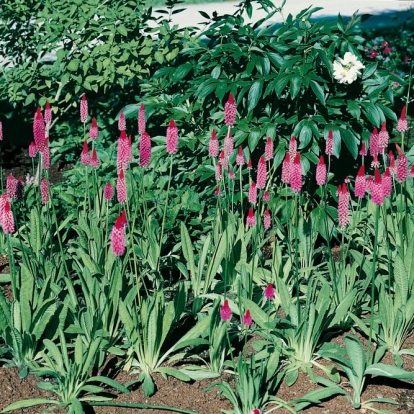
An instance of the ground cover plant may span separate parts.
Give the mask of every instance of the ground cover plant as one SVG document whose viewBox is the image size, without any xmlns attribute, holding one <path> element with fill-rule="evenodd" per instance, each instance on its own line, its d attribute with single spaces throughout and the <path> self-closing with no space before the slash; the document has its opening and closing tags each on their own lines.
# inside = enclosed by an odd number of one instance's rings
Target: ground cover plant
<svg viewBox="0 0 414 414">
<path fill-rule="evenodd" d="M 359 19 L 355 14 L 349 21 L 312 22 L 312 7 L 295 17 L 288 15 L 281 27 L 266 26 L 266 20 L 283 9 L 261 0 L 270 16 L 252 28 L 244 23 L 242 11 L 252 12 L 247 0 L 233 16 L 214 17 L 205 39 L 183 40 L 176 60 L 156 70 L 139 84 L 147 97 L 135 103 L 125 102 L 115 121 L 116 140 L 100 130 L 99 108 L 78 85 L 79 99 L 67 103 L 78 107 L 77 122 L 71 126 L 75 163 L 61 183 L 50 185 L 49 174 L 52 161 L 68 150 L 53 144 L 58 101 L 42 100 L 33 115 L 33 140 L 28 149 L 34 165 L 26 181 L 11 175 L 3 178 L 0 202 L 0 250 L 7 257 L 11 271 L 0 280 L 10 289 L 0 292 L 1 362 L 18 369 L 21 379 L 31 373 L 40 378 L 39 387 L 52 393 L 53 397 L 17 401 L 2 412 L 41 406 L 76 413 L 101 405 L 150 410 L 150 405 L 111 402 L 110 388 L 126 394 L 137 384 L 148 397 L 156 392 L 154 377 L 159 374 L 186 382 L 211 379 L 209 389 L 218 389 L 231 405 L 227 413 L 297 412 L 341 394 L 352 408 L 381 412 L 381 403 L 395 404 L 394 400 L 380 397 L 364 401 L 361 394 L 374 376 L 412 382 L 414 373 L 406 369 L 405 359 L 414 353 L 403 344 L 414 328 L 414 188 L 413 149 L 409 139 L 410 79 L 391 74 L 380 62 L 366 60 L 364 39 L 355 32 Z M 277 396 L 282 385 L 293 386 L 302 373 L 321 388 L 287 400 Z M 129 372 L 135 379 L 123 384 L 100 372 L 108 357 L 116 357 L 118 368 Z M 396 80 L 408 92 L 394 101 Z M 346 333 L 343 346 L 331 340 L 334 336 Z M 221 380 L 223 374 L 232 376 L 233 383 Z M 169 411 L 190 412 L 169 406 Z M 394 359 L 384 362 L 387 351 Z"/>
</svg>

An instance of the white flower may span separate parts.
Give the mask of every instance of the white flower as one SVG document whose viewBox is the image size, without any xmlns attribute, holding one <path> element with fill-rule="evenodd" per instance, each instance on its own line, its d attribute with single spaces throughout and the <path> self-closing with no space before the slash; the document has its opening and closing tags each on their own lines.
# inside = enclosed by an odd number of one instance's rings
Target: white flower
<svg viewBox="0 0 414 414">
<path fill-rule="evenodd" d="M 357 76 L 361 74 L 360 70 L 366 67 L 358 60 L 356 56 L 349 52 L 346 52 L 343 59 L 339 59 L 333 62 L 333 66 L 334 72 L 333 74 L 335 79 L 339 81 L 339 83 L 346 83 L 350 84 L 356 80 Z"/>
</svg>

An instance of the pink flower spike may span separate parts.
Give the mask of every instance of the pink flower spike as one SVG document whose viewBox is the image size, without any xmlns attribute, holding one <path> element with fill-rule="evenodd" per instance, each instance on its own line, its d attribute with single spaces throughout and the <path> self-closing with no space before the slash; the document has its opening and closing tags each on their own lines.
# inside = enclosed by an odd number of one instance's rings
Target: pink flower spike
<svg viewBox="0 0 414 414">
<path fill-rule="evenodd" d="M 251 314 L 249 309 L 247 309 L 242 319 L 243 319 L 243 323 L 246 327 L 250 327 L 252 325 L 253 321 Z"/>
<path fill-rule="evenodd" d="M 139 149 L 140 159 L 139 163 L 140 167 L 145 167 L 149 165 L 150 164 L 151 156 L 151 139 L 149 135 L 149 134 L 144 131 L 141 136 L 140 139 L 140 144 Z"/>
<path fill-rule="evenodd" d="M 294 161 L 291 167 L 290 178 L 290 185 L 291 189 L 295 192 L 297 192 L 301 190 L 303 184 L 302 177 L 302 167 L 300 159 L 300 153 L 297 153 L 295 157 Z"/>
<path fill-rule="evenodd" d="M 247 166 L 247 169 L 250 170 L 252 169 L 252 162 L 251 158 L 249 158 Z"/>
<path fill-rule="evenodd" d="M 104 188 L 104 197 L 106 201 L 110 201 L 113 197 L 113 185 L 112 187 L 111 183 L 107 183 Z"/>
<path fill-rule="evenodd" d="M 379 168 L 380 164 L 379 159 L 378 161 L 378 156 L 376 153 L 373 158 L 373 161 L 371 163 L 371 167 L 374 168 Z"/>
<path fill-rule="evenodd" d="M 127 196 L 127 190 L 125 178 L 123 169 L 121 169 L 119 175 L 118 174 L 117 187 L 117 196 L 118 202 L 122 203 L 122 204 L 126 202 Z"/>
<path fill-rule="evenodd" d="M 382 205 L 384 201 L 384 195 L 381 176 L 380 172 L 378 168 L 376 168 L 375 171 L 374 180 L 372 184 L 371 193 L 371 198 L 373 203 L 377 205 Z"/>
<path fill-rule="evenodd" d="M 391 196 L 392 188 L 392 180 L 390 172 L 390 169 L 387 167 L 382 178 L 382 184 L 384 197 L 389 197 Z"/>
<path fill-rule="evenodd" d="M 121 215 L 117 217 L 116 221 L 111 233 L 111 247 L 113 254 L 117 256 L 121 256 L 124 254 L 126 245 L 125 238 L 125 233 L 123 221 L 122 217 Z"/>
<path fill-rule="evenodd" d="M 94 168 L 95 168 L 99 167 L 100 163 L 100 162 L 97 156 L 96 148 L 93 148 L 91 160 L 90 161 L 90 165 Z"/>
<path fill-rule="evenodd" d="M 37 152 L 36 150 L 36 146 L 34 142 L 31 142 L 29 145 L 28 153 L 30 158 L 32 158 L 36 157 Z"/>
<path fill-rule="evenodd" d="M 235 180 L 235 172 L 234 174 L 233 170 L 229 170 L 229 179 L 233 180 L 234 178 Z"/>
<path fill-rule="evenodd" d="M 349 205 L 350 197 L 345 183 L 343 183 L 342 186 L 338 186 L 338 218 L 339 224 L 341 227 L 345 227 L 349 222 Z"/>
<path fill-rule="evenodd" d="M 400 117 L 398 120 L 397 126 L 396 128 L 398 132 L 406 132 L 408 129 L 408 125 L 406 117 L 406 106 L 403 106 Z"/>
<path fill-rule="evenodd" d="M 414 177 L 414 163 L 411 167 L 410 174 L 409 173 L 410 177 Z"/>
<path fill-rule="evenodd" d="M 47 170 L 50 168 L 50 149 L 48 144 L 49 142 L 49 138 L 46 138 L 44 142 L 44 145 L 42 151 L 41 151 L 43 163 L 43 168 Z"/>
<path fill-rule="evenodd" d="M 266 230 L 270 228 L 271 224 L 271 215 L 268 209 L 266 209 L 264 213 L 263 220 L 264 227 Z"/>
<path fill-rule="evenodd" d="M 274 149 L 273 142 L 271 138 L 272 137 L 268 137 L 265 146 L 265 160 L 268 161 L 272 159 L 273 159 L 273 153 Z"/>
<path fill-rule="evenodd" d="M 222 178 L 222 170 L 221 165 L 219 162 L 217 165 L 216 163 L 215 170 L 215 175 L 216 181 L 220 181 Z"/>
<path fill-rule="evenodd" d="M 396 174 L 396 170 L 395 159 L 394 155 L 392 151 L 389 151 L 388 156 L 388 160 L 390 172 L 392 174 Z"/>
<path fill-rule="evenodd" d="M 292 162 L 295 158 L 297 151 L 297 142 L 295 137 L 293 136 L 292 136 L 289 143 L 289 153 L 290 159 Z"/>
<path fill-rule="evenodd" d="M 291 167 L 290 156 L 289 152 L 287 152 L 284 159 L 282 166 L 282 168 L 281 181 L 286 184 L 289 184 L 290 182 L 290 175 Z"/>
<path fill-rule="evenodd" d="M 86 166 L 90 165 L 90 156 L 87 141 L 85 140 L 83 144 L 83 149 L 81 155 L 81 164 L 85 166 Z"/>
<path fill-rule="evenodd" d="M 234 147 L 233 139 L 230 133 L 224 139 L 224 149 L 227 156 L 228 157 L 232 154 Z"/>
<path fill-rule="evenodd" d="M 47 126 L 49 127 L 51 123 L 52 119 L 52 113 L 51 108 L 49 102 L 46 102 L 46 105 L 44 113 L 44 120 Z"/>
<path fill-rule="evenodd" d="M 33 126 L 33 130 L 34 140 L 36 147 L 37 152 L 41 152 L 43 148 L 44 144 L 45 136 L 45 127 L 43 117 L 39 106 L 37 108 L 34 119 Z"/>
<path fill-rule="evenodd" d="M 7 178 L 6 181 L 6 192 L 9 199 L 13 199 L 17 198 L 16 187 L 17 189 L 17 180 L 12 173 L 10 173 Z"/>
<path fill-rule="evenodd" d="M 4 233 L 6 234 L 10 234 L 15 232 L 15 227 L 13 213 L 11 209 L 9 200 L 6 198 L 3 203 L 3 211 L 0 211 L 0 213 L 2 216 L 1 225 L 2 223 Z"/>
<path fill-rule="evenodd" d="M 269 284 L 268 282 L 266 289 L 264 291 L 264 296 L 267 300 L 271 300 L 275 298 L 275 290 L 270 282 Z"/>
<path fill-rule="evenodd" d="M 140 135 L 143 134 L 146 128 L 145 112 L 144 105 L 145 104 L 141 103 L 140 108 L 138 112 L 138 131 Z"/>
<path fill-rule="evenodd" d="M 355 187 L 354 192 L 355 196 L 359 198 L 363 198 L 365 195 L 366 188 L 365 167 L 366 166 L 362 165 L 359 170 L 355 180 Z"/>
<path fill-rule="evenodd" d="M 174 120 L 170 120 L 169 127 L 167 128 L 166 139 L 166 148 L 168 153 L 172 155 L 176 153 L 178 146 L 178 129 L 175 124 Z"/>
<path fill-rule="evenodd" d="M 331 156 L 333 155 L 334 147 L 334 142 L 333 133 L 332 129 L 330 130 L 329 131 L 328 136 L 326 142 L 326 147 L 325 151 L 326 155 Z"/>
<path fill-rule="evenodd" d="M 252 227 L 256 225 L 256 218 L 254 213 L 253 208 L 249 208 L 248 215 L 246 219 L 246 223 L 248 227 Z"/>
<path fill-rule="evenodd" d="M 209 143 L 209 156 L 212 157 L 217 157 L 219 153 L 219 144 L 216 135 L 216 131 L 217 130 L 213 129 Z"/>
<path fill-rule="evenodd" d="M 126 121 L 125 117 L 124 112 L 125 111 L 121 110 L 119 116 L 118 123 L 118 127 L 119 131 L 127 130 L 126 129 Z"/>
<path fill-rule="evenodd" d="M 319 186 L 324 185 L 326 182 L 327 173 L 326 164 L 325 164 L 323 155 L 321 155 L 319 161 L 318 165 L 317 163 L 316 174 L 316 181 Z"/>
<path fill-rule="evenodd" d="M 374 157 L 374 156 L 379 154 L 379 144 L 378 146 L 379 137 L 377 128 L 374 128 L 370 136 L 370 140 L 369 151 L 371 156 Z"/>
<path fill-rule="evenodd" d="M 264 202 L 265 201 L 266 202 L 270 201 L 270 197 L 268 191 L 265 191 L 262 198 Z"/>
<path fill-rule="evenodd" d="M 231 308 L 230 310 L 229 304 L 227 298 L 226 300 L 225 298 L 224 303 L 220 308 L 220 314 L 221 318 L 223 321 L 227 321 L 231 319 L 232 315 Z"/>
<path fill-rule="evenodd" d="M 89 136 L 91 140 L 94 140 L 98 138 L 99 131 L 98 128 L 96 117 L 93 117 L 92 120 L 89 132 Z"/>
<path fill-rule="evenodd" d="M 364 142 L 362 142 L 360 152 L 359 150 L 359 155 L 364 156 L 364 157 L 367 156 L 366 143 Z"/>
<path fill-rule="evenodd" d="M 378 151 L 382 154 L 384 154 L 386 149 L 388 145 L 389 137 L 389 135 L 386 128 L 386 122 L 383 122 L 378 137 Z"/>
<path fill-rule="evenodd" d="M 124 208 L 121 212 L 121 219 L 123 227 L 129 226 L 128 225 L 128 220 L 127 222 L 126 212 Z"/>
<path fill-rule="evenodd" d="M 41 193 L 42 204 L 46 205 L 49 201 L 49 186 L 47 181 L 44 177 L 41 181 L 40 189 Z"/>
<path fill-rule="evenodd" d="M 224 117 L 225 123 L 227 126 L 231 126 L 235 123 L 236 115 L 236 105 L 235 103 L 233 94 L 230 92 L 227 102 L 225 103 L 224 110 Z"/>
<path fill-rule="evenodd" d="M 4 140 L 3 139 L 3 127 L 1 119 L 0 120 L 0 141 Z"/>
<path fill-rule="evenodd" d="M 243 166 L 245 162 L 244 156 L 242 148 L 242 146 L 240 146 L 238 150 L 238 153 L 236 157 L 236 164 L 239 166 Z"/>
<path fill-rule="evenodd" d="M 257 172 L 257 188 L 259 189 L 263 189 L 266 187 L 267 173 L 267 167 L 266 163 L 265 158 L 264 156 L 261 156 L 259 160 Z"/>
<path fill-rule="evenodd" d="M 248 201 L 253 204 L 256 204 L 257 202 L 257 187 L 255 183 L 253 182 L 252 182 L 249 188 L 248 195 Z"/>
<path fill-rule="evenodd" d="M 217 185 L 216 190 L 215 188 L 214 196 L 218 196 L 217 197 L 221 195 L 220 185 Z"/>
<path fill-rule="evenodd" d="M 84 95 L 83 93 L 81 97 L 80 108 L 80 115 L 81 121 L 82 123 L 86 123 L 88 116 L 88 104 L 85 93 Z"/>
</svg>

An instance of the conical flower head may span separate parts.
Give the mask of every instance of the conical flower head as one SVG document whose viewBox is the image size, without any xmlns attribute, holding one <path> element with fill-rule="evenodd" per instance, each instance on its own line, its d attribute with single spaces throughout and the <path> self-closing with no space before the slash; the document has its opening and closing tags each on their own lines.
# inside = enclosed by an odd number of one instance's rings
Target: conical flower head
<svg viewBox="0 0 414 414">
<path fill-rule="evenodd" d="M 36 157 L 37 152 L 36 150 L 36 146 L 34 142 L 32 142 L 29 144 L 28 153 L 29 157 L 32 158 Z"/>
<path fill-rule="evenodd" d="M 175 154 L 177 150 L 178 146 L 178 129 L 175 124 L 174 120 L 172 119 L 169 124 L 166 135 L 166 149 L 169 154 Z"/>
<path fill-rule="evenodd" d="M 0 120 L 0 141 L 4 140 L 3 139 L 3 127 L 1 119 Z"/>
<path fill-rule="evenodd" d="M 379 136 L 377 128 L 375 127 L 370 135 L 370 140 L 369 151 L 371 156 L 374 157 L 374 156 L 379 154 Z"/>
<path fill-rule="evenodd" d="M 93 148 L 92 152 L 92 156 L 90 161 L 90 165 L 94 168 L 95 168 L 99 167 L 100 163 L 100 162 L 97 155 L 96 148 Z"/>
<path fill-rule="evenodd" d="M 248 201 L 253 204 L 256 204 L 257 202 L 257 187 L 255 183 L 253 182 L 252 182 L 249 188 L 248 195 Z"/>
<path fill-rule="evenodd" d="M 236 164 L 239 166 L 243 166 L 245 162 L 242 146 L 240 146 L 238 150 L 238 153 L 236 157 Z"/>
<path fill-rule="evenodd" d="M 234 124 L 236 119 L 236 105 L 235 103 L 233 94 L 230 92 L 227 102 L 225 103 L 224 112 L 224 117 L 225 123 L 228 127 Z"/>
<path fill-rule="evenodd" d="M 270 282 L 269 284 L 268 282 L 266 289 L 264 291 L 264 297 L 268 300 L 270 300 L 275 298 L 275 290 Z"/>
<path fill-rule="evenodd" d="M 389 136 L 388 132 L 386 128 L 386 122 L 383 122 L 381 128 L 381 129 L 378 135 L 378 149 L 379 153 L 384 154 L 387 147 L 388 146 Z"/>
<path fill-rule="evenodd" d="M 131 145 L 125 131 L 121 131 L 120 136 L 118 140 L 117 153 L 117 167 L 118 173 L 121 169 L 126 170 L 128 167 L 128 165 L 131 160 Z"/>
<path fill-rule="evenodd" d="M 88 115 L 88 104 L 85 93 L 84 95 L 83 93 L 81 97 L 80 108 L 80 114 L 81 122 L 84 123 L 87 121 Z"/>
<path fill-rule="evenodd" d="M 92 120 L 89 132 L 89 135 L 90 139 L 94 140 L 98 138 L 99 131 L 98 128 L 96 117 L 93 117 Z"/>
<path fill-rule="evenodd" d="M 387 167 L 382 178 L 382 184 L 384 197 L 389 197 L 391 196 L 392 188 L 392 178 L 390 173 L 390 169 Z"/>
<path fill-rule="evenodd" d="M 112 187 L 111 183 L 107 183 L 104 188 L 104 197 L 106 201 L 108 201 L 112 200 L 113 196 L 113 185 Z"/>
<path fill-rule="evenodd" d="M 209 143 L 209 156 L 212 157 L 217 157 L 219 153 L 219 144 L 216 135 L 216 131 L 217 130 L 213 129 Z"/>
<path fill-rule="evenodd" d="M 121 110 L 119 116 L 118 123 L 118 127 L 119 131 L 125 131 L 126 129 L 126 121 L 125 117 L 124 112 L 125 111 Z"/>
<path fill-rule="evenodd" d="M 215 177 L 217 181 L 220 181 L 222 178 L 222 168 L 220 163 L 218 163 L 217 165 L 216 163 L 215 170 Z"/>
<path fill-rule="evenodd" d="M 302 179 L 302 165 L 300 159 L 300 153 L 297 153 L 295 157 L 294 161 L 291 167 L 290 176 L 290 186 L 293 191 L 296 192 L 300 191 L 302 187 L 303 182 Z"/>
<path fill-rule="evenodd" d="M 355 196 L 359 198 L 363 198 L 365 195 L 366 188 L 365 167 L 366 166 L 362 165 L 359 170 L 355 180 L 355 187 L 354 192 Z"/>
<path fill-rule="evenodd" d="M 44 145 L 45 135 L 45 126 L 42 114 L 40 107 L 37 107 L 37 109 L 34 117 L 33 128 L 33 132 L 34 140 L 36 147 L 37 151 L 40 152 L 42 151 Z"/>
<path fill-rule="evenodd" d="M 247 169 L 250 170 L 252 169 L 252 161 L 250 157 L 247 164 Z"/>
<path fill-rule="evenodd" d="M 290 160 L 292 161 L 294 160 L 297 153 L 297 142 L 295 137 L 293 136 L 292 136 L 289 143 L 289 152 Z"/>
<path fill-rule="evenodd" d="M 121 215 L 117 217 L 115 224 L 112 229 L 111 234 L 111 248 L 113 253 L 117 256 L 121 256 L 124 254 L 126 245 L 125 236 L 125 231 L 122 217 Z"/>
<path fill-rule="evenodd" d="M 396 172 L 396 168 L 395 157 L 392 151 L 389 151 L 388 156 L 388 163 L 390 171 L 390 173 L 395 174 Z"/>
<path fill-rule="evenodd" d="M 378 155 L 376 154 L 375 154 L 371 163 L 371 167 L 374 168 L 378 168 L 380 167 L 380 163 L 378 159 Z"/>
<path fill-rule="evenodd" d="M 81 155 L 81 164 L 85 166 L 86 166 L 90 165 L 90 155 L 87 142 L 86 139 L 83 144 L 83 149 Z"/>
<path fill-rule="evenodd" d="M 46 102 L 46 105 L 44 113 L 44 121 L 48 127 L 49 126 L 50 126 L 52 119 L 52 113 L 51 108 L 49 102 Z"/>
<path fill-rule="evenodd" d="M 268 137 L 266 141 L 265 148 L 265 160 L 268 161 L 272 159 L 273 159 L 273 153 L 274 149 L 273 142 L 271 138 L 272 137 Z"/>
<path fill-rule="evenodd" d="M 281 181 L 286 184 L 289 184 L 290 182 L 290 174 L 291 168 L 290 155 L 288 151 L 285 156 L 284 160 L 282 164 L 282 168 Z"/>
<path fill-rule="evenodd" d="M 140 135 L 144 133 L 146 128 L 146 124 L 145 113 L 144 105 L 145 104 L 141 103 L 140 108 L 138 112 L 138 131 Z"/>
<path fill-rule="evenodd" d="M 371 187 L 371 199 L 374 204 L 378 205 L 382 205 L 384 201 L 384 195 L 382 183 L 382 180 L 380 172 L 378 168 L 376 168 L 375 171 L 374 180 Z"/>
<path fill-rule="evenodd" d="M 325 164 L 323 155 L 320 155 L 319 163 L 317 164 L 316 173 L 316 181 L 319 186 L 324 185 L 326 182 L 327 173 L 326 164 Z"/>
<path fill-rule="evenodd" d="M 234 174 L 233 170 L 230 169 L 229 172 L 229 179 L 233 180 L 234 178 L 235 180 L 235 172 Z"/>
<path fill-rule="evenodd" d="M 333 155 L 334 147 L 334 141 L 332 128 L 330 131 L 329 129 L 328 136 L 326 142 L 326 147 L 325 151 L 326 155 L 331 156 Z"/>
<path fill-rule="evenodd" d="M 363 157 L 367 156 L 366 143 L 364 142 L 361 143 L 361 148 L 359 152 L 359 155 L 363 156 Z"/>
<path fill-rule="evenodd" d="M 149 135 L 149 134 L 144 131 L 141 136 L 140 138 L 139 153 L 140 158 L 139 163 L 140 167 L 145 167 L 149 165 L 151 160 L 151 139 Z"/>
<path fill-rule="evenodd" d="M 248 227 L 252 227 L 256 225 L 256 219 L 255 214 L 253 208 L 249 208 L 247 217 L 246 219 L 246 223 Z"/>
<path fill-rule="evenodd" d="M 403 106 L 399 120 L 398 118 L 397 128 L 396 126 L 397 131 L 402 132 L 406 132 L 408 129 L 408 123 L 406 117 L 406 106 Z"/>
<path fill-rule="evenodd" d="M 125 227 L 128 225 L 128 222 L 125 209 L 124 208 L 121 212 L 120 218 L 121 217 L 122 226 Z"/>
<path fill-rule="evenodd" d="M 224 142 L 224 149 L 225 153 L 228 157 L 232 154 L 234 147 L 233 139 L 230 133 L 225 137 Z"/>
<path fill-rule="evenodd" d="M 49 138 L 46 138 L 44 142 L 44 144 L 43 148 L 41 152 L 43 164 L 43 168 L 47 170 L 50 169 L 50 161 L 51 163 L 50 157 Z"/>
<path fill-rule="evenodd" d="M 341 227 L 345 227 L 349 222 L 349 205 L 350 197 L 345 183 L 343 183 L 342 186 L 338 186 L 338 218 L 339 224 Z"/>
<path fill-rule="evenodd" d="M 270 196 L 268 191 L 265 191 L 262 198 L 263 200 L 263 201 L 267 202 L 270 201 Z"/>
<path fill-rule="evenodd" d="M 41 184 L 40 187 L 42 204 L 47 204 L 49 201 L 49 186 L 47 181 L 45 177 L 41 180 Z"/>
<path fill-rule="evenodd" d="M 118 201 L 122 204 L 126 202 L 127 198 L 127 190 L 125 178 L 123 169 L 121 169 L 118 176 L 117 185 L 117 197 Z"/>
<path fill-rule="evenodd" d="M 243 317 L 243 322 L 244 326 L 249 327 L 252 325 L 253 321 L 251 314 L 249 309 L 247 309 Z"/>
<path fill-rule="evenodd" d="M 263 223 L 264 227 L 266 230 L 270 228 L 271 224 L 271 215 L 268 209 L 266 209 L 264 213 L 263 219 Z"/>
<path fill-rule="evenodd" d="M 11 209 L 9 200 L 6 198 L 3 203 L 3 211 L 0 211 L 0 214 L 2 214 L 2 218 L 1 223 L 5 234 L 11 234 L 15 232 L 15 227 L 13 214 Z"/>
<path fill-rule="evenodd" d="M 226 300 L 225 298 L 224 303 L 220 308 L 220 316 L 223 321 L 227 321 L 231 319 L 232 315 L 231 308 L 230 310 L 229 304 L 227 298 Z"/>
<path fill-rule="evenodd" d="M 264 156 L 261 156 L 259 160 L 257 172 L 257 188 L 262 189 L 266 188 L 267 172 L 267 167 L 266 163 L 265 158 Z"/>
<path fill-rule="evenodd" d="M 10 173 L 7 178 L 6 181 L 6 191 L 7 195 L 10 199 L 14 199 L 17 198 L 16 190 L 17 184 L 17 180 L 12 173 Z"/>
<path fill-rule="evenodd" d="M 408 161 L 406 156 L 398 144 L 395 144 L 396 148 L 397 148 L 398 154 L 396 173 L 396 177 L 399 182 L 403 182 L 407 180 L 408 176 L 408 169 L 409 171 Z"/>
</svg>

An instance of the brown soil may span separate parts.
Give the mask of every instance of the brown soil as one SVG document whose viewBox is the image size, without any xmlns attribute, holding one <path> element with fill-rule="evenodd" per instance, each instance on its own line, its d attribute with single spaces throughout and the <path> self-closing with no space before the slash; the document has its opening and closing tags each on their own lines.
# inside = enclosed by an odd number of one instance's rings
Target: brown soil
<svg viewBox="0 0 414 414">
<path fill-rule="evenodd" d="M 185 383 L 170 377 L 166 380 L 160 375 L 154 374 L 157 391 L 153 397 L 146 397 L 139 386 L 134 386 L 129 394 L 122 394 L 112 393 L 115 402 L 141 403 L 164 406 L 172 406 L 193 411 L 202 414 L 218 414 L 223 410 L 231 410 L 231 404 L 220 395 L 216 387 L 206 393 L 205 388 L 211 384 L 221 381 L 232 381 L 231 376 L 227 375 L 215 380 L 205 380 L 192 383 Z M 399 404 L 395 405 L 383 404 L 375 404 L 375 408 L 394 413 L 414 413 L 414 383 L 376 378 L 370 378 L 363 394 L 363 401 L 373 398 L 385 397 L 393 399 Z M 2 366 L 0 370 L 0 411 L 11 403 L 23 399 L 45 397 L 53 397 L 49 392 L 39 389 L 36 385 L 39 379 L 31 375 L 21 380 L 16 369 Z M 31 169 L 31 160 L 27 157 L 26 150 L 9 147 L 6 152 L 3 146 L 2 151 L 3 161 L 2 165 L 5 176 L 11 172 L 17 177 L 24 177 Z M 306 374 L 300 373 L 298 380 L 293 386 L 289 387 L 283 382 L 277 393 L 278 397 L 286 401 L 303 396 L 310 391 L 320 387 L 312 383 Z M 362 412 L 362 410 L 354 410 L 344 396 L 336 397 L 303 411 L 307 413 L 332 413 L 336 414 Z M 110 376 L 123 384 L 137 378 L 122 371 L 118 371 L 109 365 L 103 369 L 103 374 Z M 85 412 L 101 414 L 134 413 L 137 409 L 113 407 L 93 407 Z M 62 165 L 56 164 L 50 170 L 51 182 L 57 182 L 62 180 Z M 18 411 L 22 413 L 34 414 L 42 412 L 45 407 L 26 408 Z M 8 273 L 7 257 L 0 256 L 0 273 Z M 414 370 L 414 358 L 406 356 L 404 367 L 410 371 Z M 139 411 L 146 413 L 162 414 L 167 411 L 146 408 Z M 414 348 L 414 334 L 405 342 L 405 348 Z M 351 389 L 343 378 L 342 387 L 351 393 Z M 387 354 L 384 362 L 392 364 L 392 358 Z M 335 339 L 339 344 L 343 344 L 343 335 Z M 8 291 L 8 286 L 2 285 L 0 289 Z M 288 412 L 282 409 L 277 411 L 281 413 Z"/>
</svg>

